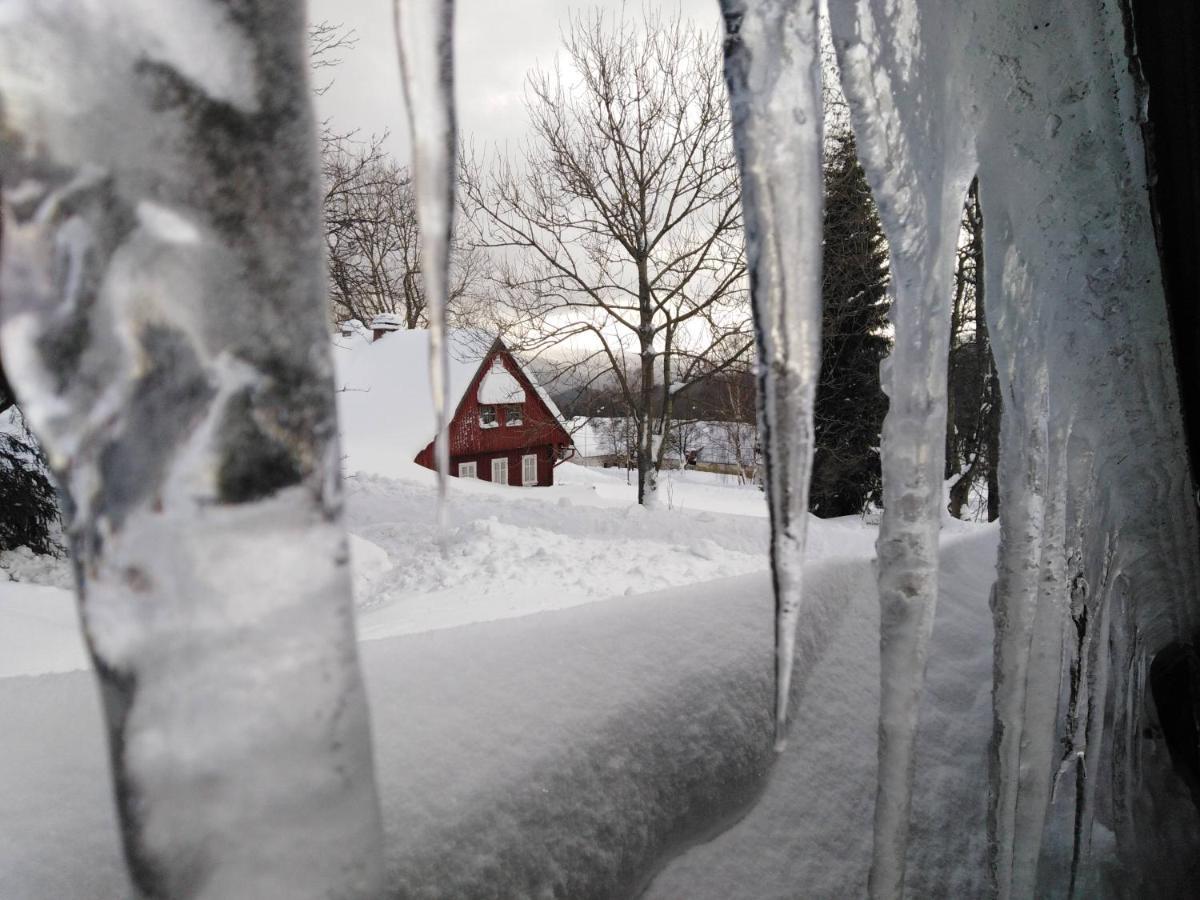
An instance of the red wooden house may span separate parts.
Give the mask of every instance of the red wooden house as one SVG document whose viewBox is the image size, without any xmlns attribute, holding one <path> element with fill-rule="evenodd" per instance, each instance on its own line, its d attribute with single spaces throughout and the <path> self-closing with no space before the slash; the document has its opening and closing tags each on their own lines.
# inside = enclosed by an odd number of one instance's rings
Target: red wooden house
<svg viewBox="0 0 1200 900">
<path fill-rule="evenodd" d="M 571 439 L 552 400 L 501 341 L 478 331 L 451 331 L 448 342 L 450 366 L 448 405 L 452 415 L 448 432 L 451 475 L 519 486 L 548 486 L 553 484 L 555 465 L 571 446 Z M 368 337 L 365 331 L 346 333 L 336 342 L 343 441 L 349 468 L 393 475 L 400 460 L 433 469 L 435 421 L 429 382 L 429 332 L 404 330 L 377 318 Z"/>
</svg>

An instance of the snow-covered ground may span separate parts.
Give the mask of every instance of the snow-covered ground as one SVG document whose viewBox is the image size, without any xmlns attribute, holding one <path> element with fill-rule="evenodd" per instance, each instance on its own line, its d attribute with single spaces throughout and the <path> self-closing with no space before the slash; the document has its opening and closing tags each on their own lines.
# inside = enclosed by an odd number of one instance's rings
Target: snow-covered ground
<svg viewBox="0 0 1200 900">
<path fill-rule="evenodd" d="M 857 519 L 812 522 L 792 746 L 771 773 L 770 701 L 772 604 L 767 570 L 765 505 L 758 489 L 715 474 L 672 473 L 671 509 L 643 511 L 623 472 L 565 465 L 554 488 L 526 490 L 453 480 L 447 531 L 437 534 L 432 474 L 414 467 L 402 480 L 356 475 L 347 482 L 347 510 L 391 874 L 397 896 L 627 896 L 647 886 L 658 862 L 712 836 L 713 823 L 735 821 L 766 788 L 762 801 L 731 831 L 678 857 L 649 887 L 648 897 L 791 897 L 802 884 L 805 897 L 859 896 L 869 848 L 878 694 L 878 618 L 873 565 L 875 528 Z M 0 814 L 0 850 L 0 898 L 96 898 L 128 895 L 109 790 L 98 694 L 86 664 L 69 593 L 23 580 L 0 582 L 0 717 L 8 736 L 0 744 Z M 913 884 L 955 885 L 955 896 L 972 895 L 980 871 L 991 635 L 986 601 L 995 549 L 995 529 L 947 522 L 942 593 L 927 697 L 917 813 Z M 15 577 L 38 578 L 38 569 L 25 560 Z"/>
<path fill-rule="evenodd" d="M 434 474 L 415 466 L 402 469 L 404 480 L 357 474 L 346 480 L 347 510 L 361 638 L 375 639 L 530 614 L 767 570 L 767 525 L 764 495 L 753 485 L 739 485 L 733 476 L 694 472 L 671 472 L 664 484 L 670 507 L 651 512 L 636 504 L 636 486 L 627 483 L 624 471 L 564 464 L 553 488 L 523 489 L 452 479 L 445 532 L 439 532 L 433 496 Z M 46 611 L 40 619 L 30 619 L 0 586 L 1 647 L 39 647 L 52 638 L 59 649 L 40 667 L 36 651 L 0 662 L 0 673 L 18 674 L 86 667 L 69 590 L 42 590 L 38 607 Z M 857 518 L 815 523 L 810 541 L 814 559 L 832 553 L 870 553 L 876 532 Z M 24 583 L 68 588 L 71 574 L 67 562 L 16 552 L 0 555 L 0 575 Z"/>
</svg>

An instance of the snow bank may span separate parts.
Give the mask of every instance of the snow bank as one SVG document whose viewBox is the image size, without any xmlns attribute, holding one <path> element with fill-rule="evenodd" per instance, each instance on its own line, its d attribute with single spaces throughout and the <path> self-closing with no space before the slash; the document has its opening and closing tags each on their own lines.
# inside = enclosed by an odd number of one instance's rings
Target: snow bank
<svg viewBox="0 0 1200 900">
<path fill-rule="evenodd" d="M 630 896 L 666 858 L 743 813 L 760 794 L 771 760 L 771 599 L 768 578 L 761 574 L 540 615 L 365 643 L 362 647 L 387 831 L 389 886 L 396 896 L 437 898 L 475 896 Z M 795 740 L 769 784 L 761 809 L 773 817 L 804 808 L 802 831 L 774 851 L 762 840 L 752 861 L 745 840 L 701 866 L 693 853 L 684 858 L 694 877 L 670 866 L 651 895 L 693 898 L 743 896 L 751 883 L 754 897 L 794 896 L 797 884 L 836 885 L 832 893 L 806 892 L 806 896 L 850 896 L 861 879 L 874 777 L 874 722 L 878 693 L 872 563 L 866 557 L 809 564 L 806 571 L 808 614 L 798 638 Z M 0 680 L 0 717 L 13 737 L 0 743 L 0 821 L 23 823 L 0 842 L 0 896 L 42 900 L 130 895 L 116 844 L 97 694 L 87 673 Z M 962 688 L 990 658 L 984 593 L 995 530 L 979 528 L 948 549 L 948 577 L 962 588 L 946 592 L 934 641 L 946 659 L 962 657 L 965 669 L 931 670 L 929 752 L 939 751 L 938 779 L 922 796 L 944 796 L 930 813 L 929 870 L 969 880 L 978 853 L 965 829 L 947 837 L 940 818 L 979 798 L 980 761 L 990 719 Z"/>
<path fill-rule="evenodd" d="M 879 700 L 879 606 L 871 574 L 848 569 L 841 617 L 825 624 L 825 645 L 816 663 L 803 629 L 798 656 L 809 661 L 810 671 L 797 673 L 799 698 L 788 749 L 779 758 L 762 798 L 737 825 L 669 863 L 646 894 L 646 900 L 699 900 L 865 897 L 871 856 Z M 993 580 L 997 528 L 978 527 L 943 544 L 938 608 L 917 744 L 917 777 L 909 868 L 909 897 L 978 897 L 986 895 L 986 763 L 991 724 L 990 696 L 991 644 L 988 592 Z M 807 599 L 826 593 L 806 571 Z M 810 609 L 804 620 L 830 611 Z"/>
<path fill-rule="evenodd" d="M 65 672 L 88 667 L 87 654 L 80 626 L 73 593 L 59 588 L 17 583 L 0 583 L 0 658 L 0 678 L 31 673 Z"/>
<path fill-rule="evenodd" d="M 67 558 L 34 553 L 30 548 L 22 546 L 12 550 L 0 551 L 0 581 L 8 580 L 67 589 L 74 589 L 74 578 L 70 562 Z"/>
</svg>

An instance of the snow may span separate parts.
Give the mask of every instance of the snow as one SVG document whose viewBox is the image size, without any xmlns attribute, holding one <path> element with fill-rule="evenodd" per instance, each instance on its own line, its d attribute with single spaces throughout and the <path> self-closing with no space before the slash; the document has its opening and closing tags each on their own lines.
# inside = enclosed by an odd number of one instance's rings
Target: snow
<svg viewBox="0 0 1200 900">
<path fill-rule="evenodd" d="M 526 395 L 519 381 L 505 369 L 501 360 L 497 358 L 496 363 L 485 375 L 481 381 L 477 396 L 479 403 L 492 405 L 505 404 L 524 403 Z"/>
<path fill-rule="evenodd" d="M 334 338 L 339 420 L 346 472 L 363 471 L 387 476 L 406 470 L 416 455 L 432 441 L 437 432 L 429 368 L 432 335 L 427 330 L 401 330 L 389 333 L 374 342 L 364 337 Z M 448 333 L 449 380 L 446 395 L 452 412 L 458 406 L 493 342 L 481 332 L 457 330 Z"/>
<path fill-rule="evenodd" d="M 739 896 L 759 900 L 792 900 L 801 885 L 803 897 L 866 897 L 876 765 L 880 661 L 878 651 L 880 610 L 870 565 L 846 563 L 837 567 L 838 592 L 815 589 L 810 569 L 806 574 L 806 614 L 799 642 L 804 668 L 797 672 L 799 701 L 792 725 L 793 740 L 777 762 L 763 797 L 734 826 L 669 863 L 645 896 L 647 900 L 725 900 Z M 912 897 L 977 897 L 986 895 L 985 813 L 987 758 L 991 724 L 990 693 L 991 650 L 988 600 L 997 535 L 996 527 L 983 527 L 943 543 L 938 615 L 916 749 L 918 763 L 908 889 Z M 833 597 L 843 599 L 845 606 L 832 606 Z"/>
<path fill-rule="evenodd" d="M 9 580 L 70 589 L 74 588 L 74 577 L 69 561 L 65 558 L 36 554 L 30 548 L 22 546 L 10 550 L 0 551 L 0 581 Z"/>
<path fill-rule="evenodd" d="M 611 588 L 608 600 L 507 618 L 500 602 L 476 625 L 439 621 L 437 607 L 469 606 L 477 584 L 437 598 L 396 637 L 374 613 L 405 604 L 385 583 L 359 623 L 385 822 L 390 893 L 415 897 L 634 894 L 670 855 L 710 835 L 714 823 L 735 820 L 758 795 L 772 760 L 770 626 L 772 599 L 766 565 L 767 521 L 761 492 L 707 478 L 686 482 L 695 497 L 712 494 L 711 507 L 735 506 L 726 493 L 756 499 L 759 514 L 742 516 L 702 509 L 644 512 L 623 479 L 574 466 L 560 487 L 538 492 L 454 491 L 450 508 L 498 566 L 497 583 L 524 573 L 525 592 L 535 595 L 573 559 L 583 588 L 564 582 L 561 594 L 579 600 Z M 796 790 L 815 813 L 779 854 L 805 844 L 809 871 L 861 879 L 862 833 L 846 848 L 838 844 L 869 812 L 873 726 L 878 680 L 871 647 L 877 636 L 872 563 L 875 528 L 847 519 L 811 522 L 805 616 L 798 637 L 796 737 L 763 796 L 764 809 L 793 807 Z M 95 686 L 87 672 L 0 679 L 0 718 L 16 738 L 0 742 L 0 821 L 23 823 L 0 843 L 0 895 L 35 900 L 128 896 L 109 791 L 105 745 Z M 935 636 L 966 658 L 965 668 L 932 678 L 932 708 L 942 709 L 942 684 L 952 701 L 935 721 L 944 759 L 937 771 L 951 789 L 936 812 L 975 796 L 989 721 L 985 695 L 971 716 L 959 715 L 965 688 L 990 659 L 985 597 L 995 529 L 956 525 L 947 552 L 960 561 L 946 572 L 961 588 L 947 594 Z M 403 572 L 425 555 L 425 546 L 399 557 L 418 525 L 435 519 L 433 473 L 415 468 L 409 482 L 364 476 L 349 481 L 347 501 L 353 560 L 377 567 L 385 556 Z M 751 870 L 739 847 L 714 867 L 741 875 L 757 897 L 794 895 L 794 868 Z M 708 869 L 689 879 L 669 865 L 649 896 L 736 896 Z M 974 883 L 966 829 L 955 845 L 936 832 L 922 848 L 964 884 Z M 630 570 L 644 561 L 681 576 L 694 564 L 694 580 L 665 591 Z M 552 560 L 508 560 L 523 537 Z M 0 633 L 13 634 L 7 603 L 11 585 L 0 586 Z M 701 581 L 743 560 L 749 573 Z M 646 582 L 636 596 L 618 596 L 624 579 Z M 642 558 L 623 559 L 638 540 L 652 545 Z M 46 647 L 70 632 L 55 622 Z M 450 559 L 443 572 L 454 579 L 465 567 Z M 857 818 L 845 814 L 844 799 L 856 797 Z M 422 597 L 414 580 L 403 596 Z"/>
<path fill-rule="evenodd" d="M 20 675 L 70 671 L 87 667 L 88 663 L 73 592 L 60 588 L 24 583 L 10 583 L 0 580 L 0 662 L 0 679 Z"/>
<path fill-rule="evenodd" d="M 885 511 L 879 538 L 877 634 L 869 555 L 801 564 L 822 533 L 805 512 L 819 320 L 820 104 L 815 1 L 725 0 L 728 63 L 756 307 L 773 571 L 593 603 L 610 590 L 716 576 L 762 564 L 737 545 L 766 523 L 688 507 L 648 511 L 620 504 L 620 481 L 579 483 L 509 504 L 479 484 L 450 493 L 455 532 L 438 547 L 423 543 L 433 506 L 400 500 L 429 494 L 408 461 L 441 427 L 436 418 L 420 437 L 406 406 L 418 393 L 358 337 L 345 364 L 358 383 L 341 394 L 349 469 L 396 478 L 356 502 L 360 588 L 376 629 L 366 646 L 396 893 L 632 894 L 667 856 L 748 812 L 772 760 L 765 630 L 775 590 L 775 743 L 782 738 L 793 690 L 802 693 L 792 754 L 780 758 L 759 804 L 734 829 L 665 870 L 653 890 L 669 896 L 820 893 L 899 897 L 905 892 L 1012 897 L 1116 888 L 1165 895 L 1190 880 L 1197 826 L 1166 752 L 1146 684 L 1152 654 L 1172 641 L 1191 641 L 1200 623 L 1197 529 L 1147 191 L 1138 94 L 1121 4 L 1081 4 L 1051 21 L 1034 0 L 864 0 L 828 5 L 843 84 L 892 255 L 896 349 L 884 372 L 891 405 L 883 440 Z M 245 854 L 289 851 L 296 864 L 270 873 L 307 888 L 308 851 L 347 838 L 370 864 L 370 782 L 344 604 L 346 581 L 329 559 L 341 532 L 292 496 L 190 527 L 185 496 L 209 471 L 201 440 L 176 457 L 161 521 L 137 503 L 96 559 L 88 557 L 87 623 L 111 700 L 131 705 L 114 722 L 128 835 L 141 855 L 174 869 L 198 846 L 222 854 L 224 878 L 263 869 Z M 218 410 L 251 374 L 226 360 L 216 335 L 276 333 L 161 289 L 164 260 L 213 277 L 165 279 L 221 302 L 242 297 L 215 275 L 252 270 L 260 260 L 209 253 L 212 223 L 145 213 L 128 242 L 107 247 L 105 184 L 136 210 L 147 193 L 185 196 L 187 165 L 157 170 L 145 143 L 191 146 L 160 108 L 126 102 L 141 83 L 122 67 L 126 49 L 248 116 L 277 90 L 303 90 L 302 78 L 261 81 L 246 37 L 212 4 L 187 2 L 181 19 L 206 39 L 203 57 L 146 2 L 6 4 L 0 16 L 6 114 L 29 145 L 54 153 L 47 180 L 9 198 L 44 200 L 40 218 L 21 211 L 6 238 L 4 345 L 55 460 L 71 460 L 84 523 L 104 481 L 89 454 L 107 448 L 153 348 L 130 323 L 167 323 L 220 386 Z M 3 678 L 0 713 L 17 737 L 0 744 L 4 820 L 22 823 L 0 849 L 0 896 L 128 896 L 106 799 L 97 699 L 87 674 Z M 989 329 L 1005 394 L 999 570 L 992 603 L 994 655 L 981 640 L 994 531 L 947 540 L 939 502 L 949 273 L 965 186 L 978 173 L 984 210 Z M 397 20 L 414 134 L 418 199 L 435 328 L 429 391 L 444 414 L 453 377 L 438 348 L 455 151 L 449 5 L 398 0 Z M 75 384 L 92 386 L 65 395 L 36 357 L 53 244 L 63 281 L 62 316 L 80 316 L 78 288 L 113 256 L 115 280 L 96 295 L 105 331 Z M 227 809 L 330 773 L 356 772 L 358 815 L 322 816 L 308 846 L 284 839 L 292 816 L 225 829 Z M 59 596 L 7 581 L 0 585 L 16 666 L 70 665 Z M 297 697 L 327 699 L 322 714 L 359 723 L 319 747 L 351 752 L 277 775 L 296 749 L 254 715 L 259 703 L 299 734 L 315 733 Z M 441 553 L 467 559 L 444 582 L 477 598 L 443 619 Z M 120 307 L 165 296 L 208 318 Z M 299 680 L 259 659 L 294 662 L 309 650 L 317 661 Z M 207 731 L 203 721 L 228 705 L 246 729 Z M 154 588 L 152 602 L 121 606 L 131 584 Z M 299 600 L 300 616 L 274 605 L 282 584 Z M 215 433 L 208 408 L 188 423 L 203 439 Z M 563 564 L 577 549 L 589 554 L 590 574 Z M 246 763 L 217 767 L 214 748 Z M 348 690 L 322 690 L 332 670 Z M 101 35 L 127 36 L 117 55 Z M 297 637 L 331 636 L 321 651 Z"/>
</svg>

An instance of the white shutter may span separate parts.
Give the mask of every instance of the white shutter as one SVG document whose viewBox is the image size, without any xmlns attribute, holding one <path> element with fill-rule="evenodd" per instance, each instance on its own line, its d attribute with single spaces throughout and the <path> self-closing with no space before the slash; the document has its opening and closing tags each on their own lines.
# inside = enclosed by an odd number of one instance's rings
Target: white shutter
<svg viewBox="0 0 1200 900">
<path fill-rule="evenodd" d="M 537 458 L 535 454 L 531 454 L 522 456 L 522 482 L 524 486 L 536 486 L 538 482 L 537 465 Z"/>
<path fill-rule="evenodd" d="M 506 485 L 509 484 L 508 471 L 508 458 L 498 458 L 491 461 L 491 479 L 493 483 Z"/>
</svg>

